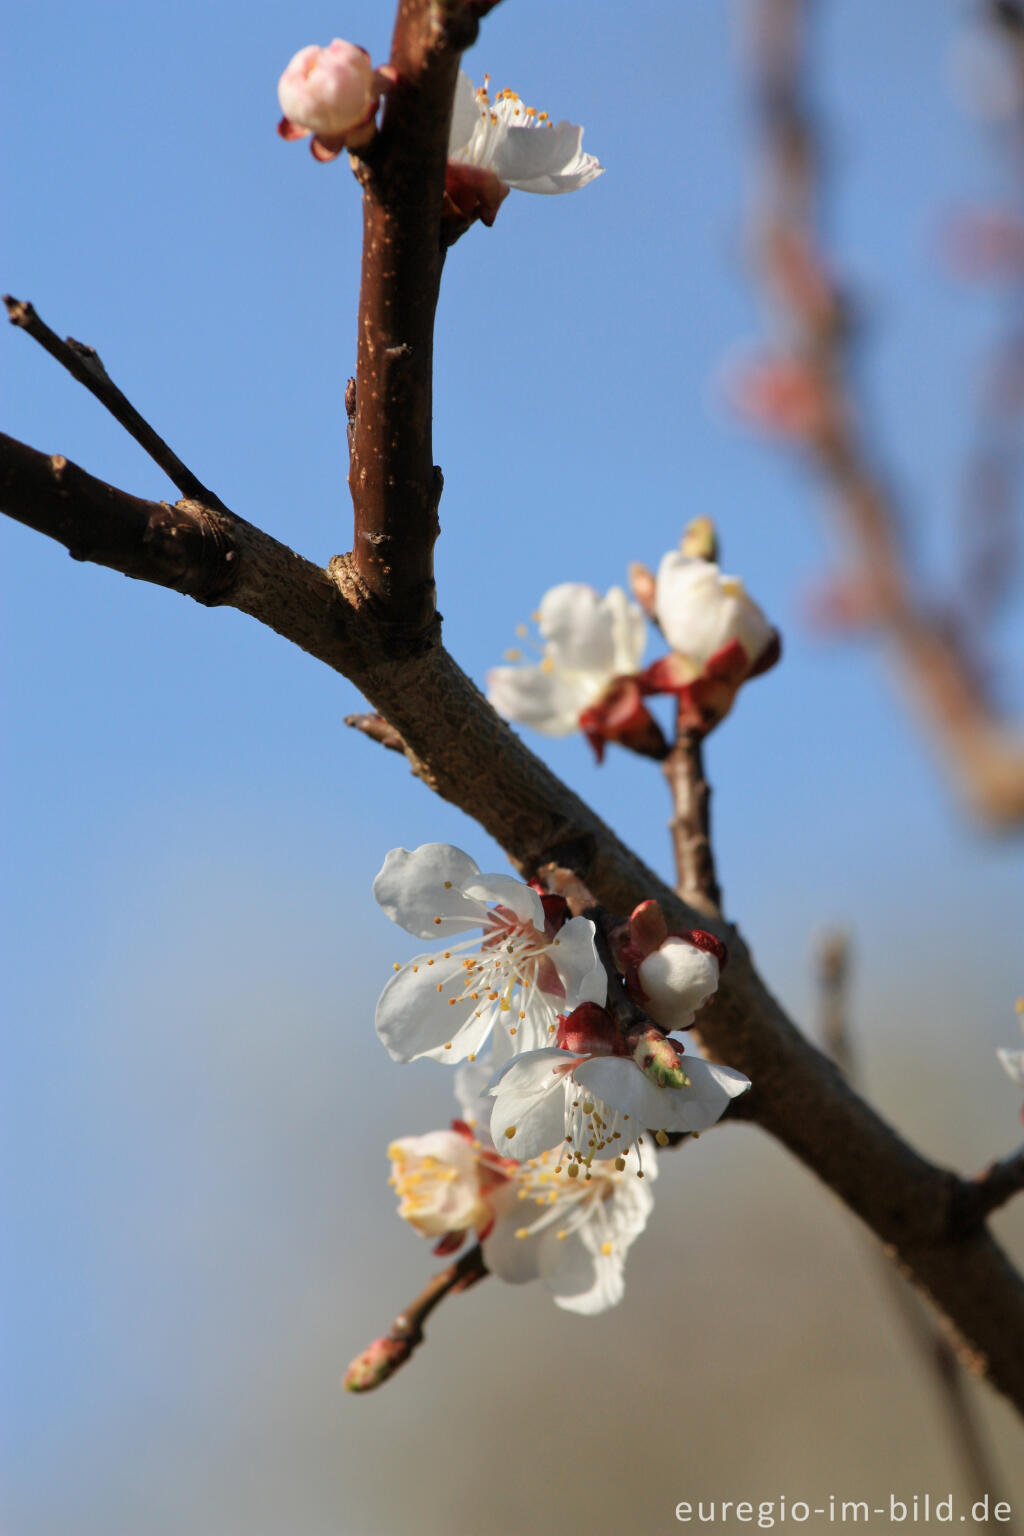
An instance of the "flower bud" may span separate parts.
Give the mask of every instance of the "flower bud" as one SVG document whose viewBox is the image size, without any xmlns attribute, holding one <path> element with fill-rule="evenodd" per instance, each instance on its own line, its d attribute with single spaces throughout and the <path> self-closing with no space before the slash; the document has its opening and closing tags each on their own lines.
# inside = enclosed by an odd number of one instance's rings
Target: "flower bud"
<svg viewBox="0 0 1024 1536">
<path fill-rule="evenodd" d="M 715 526 L 711 518 L 706 516 L 700 516 L 691 520 L 687 525 L 680 544 L 681 553 L 688 558 L 713 562 L 717 561 L 718 544 Z"/>
<path fill-rule="evenodd" d="M 717 990 L 721 961 L 716 953 L 693 942 L 687 937 L 670 935 L 659 948 L 648 955 L 637 965 L 636 976 L 645 998 L 644 1006 L 659 1026 L 666 1031 L 686 1029 L 692 1024 L 696 1013 Z"/>
<path fill-rule="evenodd" d="M 352 1392 L 363 1392 L 372 1390 L 382 1384 L 402 1365 L 412 1352 L 413 1345 L 410 1340 L 383 1337 L 376 1340 L 350 1363 L 343 1380 L 344 1390 Z"/>
<path fill-rule="evenodd" d="M 683 1069 L 680 1051 L 658 1030 L 651 1028 L 631 1040 L 633 1047 L 633 1059 L 648 1078 L 660 1087 L 681 1088 L 692 1086 L 691 1081 Z"/>
<path fill-rule="evenodd" d="M 288 141 L 313 135 L 311 148 L 315 158 L 324 162 L 336 158 L 344 148 L 357 148 L 369 142 L 376 130 L 375 117 L 380 91 L 396 78 L 389 65 L 375 73 L 366 50 L 336 38 L 326 49 L 312 44 L 300 50 L 292 59 L 279 80 L 278 95 L 284 114 L 277 132 Z"/>
</svg>

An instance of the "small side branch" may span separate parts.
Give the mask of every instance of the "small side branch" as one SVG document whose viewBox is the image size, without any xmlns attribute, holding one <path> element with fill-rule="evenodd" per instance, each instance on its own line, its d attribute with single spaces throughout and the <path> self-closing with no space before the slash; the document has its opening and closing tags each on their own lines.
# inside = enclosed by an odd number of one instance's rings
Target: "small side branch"
<svg viewBox="0 0 1024 1536">
<path fill-rule="evenodd" d="M 356 1392 L 370 1391 L 389 1380 L 424 1341 L 424 1326 L 429 1316 L 446 1296 L 466 1291 L 488 1275 L 481 1248 L 477 1244 L 453 1264 L 435 1276 L 415 1300 L 398 1315 L 387 1334 L 376 1340 L 350 1363 L 344 1379 L 345 1390 Z"/>
<path fill-rule="evenodd" d="M 238 573 L 238 552 L 229 519 L 195 502 L 157 503 L 135 497 L 102 481 L 60 455 L 48 456 L 0 433 L 0 508 L 18 521 L 63 543 L 74 559 L 94 562 L 133 577 L 171 588 L 208 604 L 219 600 L 232 588 Z"/>
<path fill-rule="evenodd" d="M 12 324 L 22 329 L 36 341 L 80 383 L 98 399 L 110 413 L 135 439 L 178 488 L 184 497 L 216 510 L 225 511 L 224 505 L 186 466 L 111 380 L 98 354 L 92 347 L 70 338 L 63 340 L 41 320 L 31 303 L 4 294 L 3 299 Z"/>
<path fill-rule="evenodd" d="M 711 789 L 704 770 L 701 732 L 680 726 L 675 743 L 664 762 L 663 769 L 672 796 L 673 813 L 669 823 L 676 864 L 676 888 L 681 898 L 700 910 L 716 917 L 721 914 L 722 896 L 716 873 L 710 827 Z"/>
</svg>

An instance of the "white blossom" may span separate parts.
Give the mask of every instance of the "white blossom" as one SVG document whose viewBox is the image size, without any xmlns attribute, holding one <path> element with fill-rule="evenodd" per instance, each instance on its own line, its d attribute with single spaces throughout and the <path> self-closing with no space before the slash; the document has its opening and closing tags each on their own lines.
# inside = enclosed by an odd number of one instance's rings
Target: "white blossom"
<svg viewBox="0 0 1024 1536">
<path fill-rule="evenodd" d="M 608 981 L 594 946 L 594 924 L 583 916 L 564 920 L 565 906 L 549 917 L 538 893 L 511 876 L 482 873 L 470 857 L 448 844 L 426 844 L 415 850 L 392 849 L 374 883 L 374 896 L 390 918 L 418 937 L 443 940 L 472 928 L 481 928 L 484 936 L 444 946 L 438 953 L 420 955 L 396 969 L 377 1003 L 376 1030 L 394 1059 L 405 1062 L 424 1057 L 453 1063 L 474 1058 L 494 1032 L 496 1057 L 503 1061 L 512 1051 L 539 1048 L 556 1032 L 556 1016 L 584 1001 L 604 1001 Z"/>
<path fill-rule="evenodd" d="M 478 1159 L 469 1139 L 455 1130 L 431 1132 L 421 1136 L 401 1138 L 391 1143 L 387 1154 L 392 1163 L 391 1181 L 400 1199 L 399 1215 L 425 1237 L 437 1238 L 486 1226 L 492 1219 L 483 1197 L 478 1170 Z"/>
<path fill-rule="evenodd" d="M 544 644 L 542 657 L 538 663 L 494 668 L 488 675 L 488 699 L 502 715 L 553 736 L 565 735 L 579 728 L 581 714 L 602 698 L 615 678 L 636 674 L 646 644 L 646 623 L 641 609 L 616 585 L 603 597 L 589 585 L 565 582 L 545 592 L 535 619 Z"/>
<path fill-rule="evenodd" d="M 669 645 L 690 667 L 693 679 L 703 674 L 710 660 L 735 642 L 742 650 L 749 668 L 753 666 L 777 640 L 776 633 L 760 609 L 747 594 L 741 579 L 722 575 L 714 562 L 688 558 L 676 549 L 663 556 L 657 576 L 655 606 L 658 622 Z"/>
<path fill-rule="evenodd" d="M 490 1127 L 494 1144 L 500 1154 L 526 1160 L 551 1147 L 563 1146 L 567 1167 L 589 1171 L 596 1161 L 615 1158 L 617 1168 L 647 1128 L 659 1135 L 670 1132 L 702 1132 L 717 1122 L 731 1099 L 749 1089 L 749 1079 L 735 1070 L 688 1054 L 681 1059 L 687 1082 L 682 1088 L 656 1083 L 630 1055 L 584 1054 L 555 1047 L 522 1053 L 504 1065 L 497 1073 L 489 1089 L 495 1098 Z"/>
<path fill-rule="evenodd" d="M 564 121 L 552 125 L 548 114 L 525 106 L 516 94 L 507 90 L 499 91 L 493 102 L 489 98 L 487 76 L 483 87 L 476 90 L 467 75 L 460 71 L 456 88 L 448 151 L 449 161 L 493 174 L 507 187 L 528 192 L 551 194 L 579 189 L 602 173 L 603 168 L 594 157 L 581 151 L 582 127 Z"/>
</svg>

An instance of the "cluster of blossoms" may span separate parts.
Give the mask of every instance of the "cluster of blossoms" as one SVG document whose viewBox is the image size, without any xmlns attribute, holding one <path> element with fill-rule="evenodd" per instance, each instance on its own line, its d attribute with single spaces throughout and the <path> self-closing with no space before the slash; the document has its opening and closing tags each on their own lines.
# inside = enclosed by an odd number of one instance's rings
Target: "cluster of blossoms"
<svg viewBox="0 0 1024 1536">
<path fill-rule="evenodd" d="M 588 586 L 571 582 L 557 586 L 545 593 L 535 617 L 543 645 L 538 662 L 493 668 L 488 677 L 488 697 L 495 708 L 507 717 L 555 737 L 582 730 L 601 762 L 606 742 L 615 741 L 646 756 L 663 757 L 669 748 L 645 701 L 651 694 L 670 694 L 677 699 L 680 725 L 705 734 L 726 715 L 741 684 L 772 666 L 780 655 L 780 638 L 738 578 L 723 575 L 714 561 L 687 553 L 685 547 L 665 554 L 656 577 L 641 566 L 631 568 L 632 586 L 644 605 L 629 601 L 622 589 L 614 586 L 604 598 Z M 646 641 L 645 608 L 672 649 L 644 670 L 640 667 Z M 522 663 L 522 652 L 506 652 L 506 661 Z"/>
<path fill-rule="evenodd" d="M 547 194 L 575 191 L 603 173 L 598 160 L 581 150 L 582 128 L 566 121 L 553 123 L 548 114 L 526 106 L 512 90 L 501 90 L 490 100 L 488 76 L 480 89 L 460 70 L 456 88 L 448 148 L 444 216 L 447 221 L 465 226 L 477 219 L 490 226 L 510 189 Z M 295 54 L 279 79 L 278 94 L 283 115 L 277 131 L 288 141 L 311 137 L 311 151 L 319 161 L 333 160 L 345 149 L 356 150 L 370 143 L 377 130 L 376 118 L 381 96 L 399 82 L 392 65 L 374 70 L 367 50 L 337 38 L 326 47 L 308 45 Z"/>
<path fill-rule="evenodd" d="M 405 1062 L 425 1057 L 461 1065 L 455 1078 L 461 1113 L 448 1130 L 395 1140 L 390 1149 L 400 1214 L 443 1253 L 454 1252 L 471 1232 L 478 1236 L 488 1270 L 512 1284 L 541 1277 L 561 1307 L 586 1314 L 601 1311 L 622 1297 L 624 1255 L 647 1221 L 656 1162 L 645 1132 L 664 1146 L 672 1132 L 700 1132 L 717 1122 L 731 1098 L 750 1087 L 744 1075 L 689 1054 L 667 1031 L 686 1029 L 715 991 L 726 952 L 717 938 L 698 930 L 671 934 L 656 903 L 646 901 L 611 936 L 611 949 L 629 995 L 653 1021 L 625 1030 L 606 1008 L 608 983 L 590 918 L 570 916 L 566 901 L 503 874 L 483 874 L 466 854 L 445 843 L 389 852 L 373 890 L 387 916 L 419 938 L 435 937 L 441 947 L 397 965 L 378 1003 L 375 1028 L 394 1059 Z M 451 942 L 471 928 L 480 934 Z"/>
</svg>

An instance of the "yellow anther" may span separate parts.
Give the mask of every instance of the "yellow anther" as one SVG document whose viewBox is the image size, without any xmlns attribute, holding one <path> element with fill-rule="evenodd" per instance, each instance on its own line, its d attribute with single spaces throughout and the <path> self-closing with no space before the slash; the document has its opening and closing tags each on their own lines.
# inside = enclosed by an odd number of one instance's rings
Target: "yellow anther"
<svg viewBox="0 0 1024 1536">
<path fill-rule="evenodd" d="M 448 1001 L 450 1006 L 455 1006 L 457 1001 L 458 1000 L 454 998 L 450 998 Z"/>
<path fill-rule="evenodd" d="M 393 964 L 393 970 L 397 972 L 401 970 L 401 965 L 397 962 Z"/>
<path fill-rule="evenodd" d="M 621 1172 L 625 1170 L 625 1158 L 620 1156 L 614 1159 L 616 1169 Z"/>
<path fill-rule="evenodd" d="M 563 1240 L 567 1239 L 568 1233 L 566 1229 L 560 1229 L 556 1235 L 558 1240 Z"/>
<path fill-rule="evenodd" d="M 577 1163 L 571 1163 L 567 1170 L 569 1178 L 577 1178 L 579 1173 L 579 1169 L 580 1165 Z"/>
<path fill-rule="evenodd" d="M 451 957 L 451 952 L 446 950 L 443 954 L 443 958 L 447 959 Z"/>
<path fill-rule="evenodd" d="M 669 1144 L 669 1137 L 667 1132 L 662 1129 L 657 1132 L 655 1138 L 656 1141 L 659 1146 L 664 1147 Z"/>
<path fill-rule="evenodd" d="M 444 883 L 444 889 L 452 889 L 452 882 L 446 880 Z"/>
<path fill-rule="evenodd" d="M 476 1060 L 476 1053 L 470 1053 L 467 1059 L 471 1063 Z"/>
<path fill-rule="evenodd" d="M 506 1139 L 510 1139 L 514 1138 L 517 1129 L 515 1125 L 508 1126 L 504 1133 Z"/>
<path fill-rule="evenodd" d="M 439 994 L 443 989 L 443 984 L 439 983 L 436 986 L 436 990 Z"/>
<path fill-rule="evenodd" d="M 508 662 L 517 662 L 521 660 L 523 654 L 520 648 L 509 648 L 504 651 L 503 655 L 503 659 Z"/>
<path fill-rule="evenodd" d="M 613 1251 L 613 1244 L 609 1241 L 605 1241 L 601 1247 L 601 1253 L 605 1256 L 610 1256 Z"/>
<path fill-rule="evenodd" d="M 444 1049 L 447 1050 L 452 1050 L 452 1043 L 450 1042 L 445 1044 Z"/>
<path fill-rule="evenodd" d="M 524 638 L 528 635 L 528 630 L 526 624 L 518 624 L 515 628 L 515 632 L 519 637 Z"/>
<path fill-rule="evenodd" d="M 540 670 L 546 674 L 551 674 L 554 670 L 554 663 L 551 657 L 545 656 L 540 663 Z"/>
<path fill-rule="evenodd" d="M 515 1235 L 516 1239 L 525 1239 L 529 1234 L 527 1228 L 521 1228 L 516 1230 Z"/>
<path fill-rule="evenodd" d="M 524 1200 L 529 1198 L 529 1191 L 526 1189 L 521 1189 L 517 1191 L 517 1198 L 520 1200 Z"/>
<path fill-rule="evenodd" d="M 433 919 L 434 925 L 440 925 L 443 919 L 439 916 L 435 916 Z"/>
</svg>

